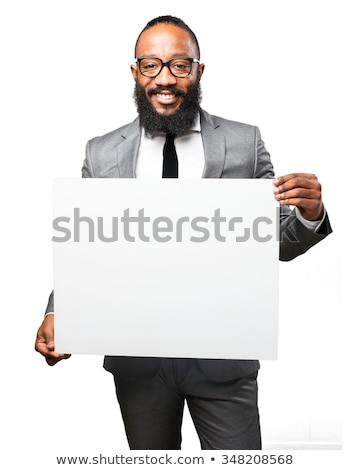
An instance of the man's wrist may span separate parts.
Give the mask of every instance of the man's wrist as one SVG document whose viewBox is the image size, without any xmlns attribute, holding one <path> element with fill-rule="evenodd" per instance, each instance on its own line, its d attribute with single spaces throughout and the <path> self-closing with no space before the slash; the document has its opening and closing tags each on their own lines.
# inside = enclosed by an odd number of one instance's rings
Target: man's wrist
<svg viewBox="0 0 351 470">
<path fill-rule="evenodd" d="M 326 211 L 323 205 L 323 210 L 321 218 L 318 220 L 313 220 L 313 221 L 305 219 L 302 215 L 297 206 L 295 209 L 295 211 L 297 219 L 307 228 L 314 231 L 315 232 L 317 232 L 324 220 L 326 215 Z"/>
</svg>

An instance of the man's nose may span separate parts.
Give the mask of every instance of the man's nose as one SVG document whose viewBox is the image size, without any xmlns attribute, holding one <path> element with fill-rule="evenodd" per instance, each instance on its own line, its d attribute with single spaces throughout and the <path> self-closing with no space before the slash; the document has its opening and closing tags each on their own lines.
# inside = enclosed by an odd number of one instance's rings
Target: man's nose
<svg viewBox="0 0 351 470">
<path fill-rule="evenodd" d="M 177 80 L 175 76 L 172 75 L 168 67 L 164 66 L 161 71 L 157 76 L 155 79 L 157 85 L 160 86 L 164 86 L 175 85 Z"/>
</svg>

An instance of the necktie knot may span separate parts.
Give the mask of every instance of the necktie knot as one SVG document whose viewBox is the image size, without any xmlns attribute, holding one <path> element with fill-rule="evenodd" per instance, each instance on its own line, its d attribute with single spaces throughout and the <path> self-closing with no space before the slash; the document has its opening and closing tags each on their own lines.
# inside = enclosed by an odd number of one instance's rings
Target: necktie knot
<svg viewBox="0 0 351 470">
<path fill-rule="evenodd" d="M 167 133 L 165 142 L 163 150 L 163 167 L 162 178 L 178 178 L 178 160 L 175 147 L 174 140 L 175 135 L 171 133 Z"/>
</svg>

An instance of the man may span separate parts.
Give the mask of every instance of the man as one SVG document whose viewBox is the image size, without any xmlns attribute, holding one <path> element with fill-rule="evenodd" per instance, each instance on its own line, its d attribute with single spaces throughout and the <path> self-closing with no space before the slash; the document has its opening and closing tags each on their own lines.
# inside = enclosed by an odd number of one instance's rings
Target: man
<svg viewBox="0 0 351 470">
<path fill-rule="evenodd" d="M 86 157 L 83 168 L 83 177 L 144 178 L 170 177 L 189 178 L 273 178 L 273 168 L 257 128 L 210 115 L 200 108 L 200 82 L 205 67 L 200 61 L 200 49 L 195 35 L 183 21 L 175 17 L 165 16 L 150 21 L 138 37 L 135 48 L 136 63 L 130 67 L 135 81 L 135 99 L 139 116 L 134 122 L 104 136 L 93 139 L 88 143 Z M 117 394 L 129 443 L 131 449 L 180 449 L 182 412 L 186 400 L 203 449 L 261 449 L 261 442 L 257 396 L 258 361 L 244 360 L 205 360 L 185 359 L 106 357 L 103 366 L 114 375 Z M 274 197 L 281 203 L 281 230 L 280 259 L 289 260 L 303 253 L 330 233 L 331 228 L 321 200 L 321 187 L 315 175 L 298 173 L 283 176 L 274 180 Z M 53 293 L 50 297 L 46 316 L 38 331 L 36 347 L 51 366 L 70 355 L 54 352 Z M 289 205 L 297 206 L 293 212 Z"/>
</svg>

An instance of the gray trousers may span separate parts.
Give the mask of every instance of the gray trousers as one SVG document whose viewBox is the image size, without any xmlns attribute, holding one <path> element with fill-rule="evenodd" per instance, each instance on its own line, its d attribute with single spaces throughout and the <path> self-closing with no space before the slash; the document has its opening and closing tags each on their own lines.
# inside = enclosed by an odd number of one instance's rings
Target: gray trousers
<svg viewBox="0 0 351 470">
<path fill-rule="evenodd" d="M 220 383 L 211 381 L 198 366 L 197 362 L 191 359 L 165 359 L 158 374 L 150 378 L 124 378 L 114 375 L 117 395 L 129 444 L 131 450 L 179 450 L 181 446 L 181 429 L 184 405 L 186 401 L 203 449 L 224 449 L 261 450 L 261 441 L 259 417 L 257 402 L 257 374 Z"/>
</svg>

